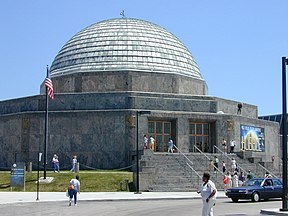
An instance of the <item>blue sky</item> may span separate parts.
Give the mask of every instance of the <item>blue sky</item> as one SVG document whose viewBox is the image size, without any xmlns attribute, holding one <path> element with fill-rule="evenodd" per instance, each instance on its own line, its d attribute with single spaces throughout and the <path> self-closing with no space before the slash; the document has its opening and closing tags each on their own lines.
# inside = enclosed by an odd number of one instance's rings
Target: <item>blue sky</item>
<svg viewBox="0 0 288 216">
<path fill-rule="evenodd" d="M 0 26 L 1 30 L 0 39 L 1 80 L 0 91 L 0 101 L 39 94 L 41 83 L 45 77 L 46 65 L 50 65 L 60 49 L 74 34 L 91 24 L 107 19 L 120 17 L 120 13 L 123 9 L 127 17 L 147 20 L 165 28 L 179 38 L 188 48 L 196 60 L 209 89 L 209 95 L 251 104 L 258 106 L 259 115 L 267 115 L 281 112 L 281 56 L 288 56 L 288 35 L 287 14 L 288 2 L 284 0 L 238 0 L 233 1 L 229 0 L 142 0 L 56 0 L 43 1 L 35 0 L 25 1 L 21 0 L 0 1 Z"/>
</svg>

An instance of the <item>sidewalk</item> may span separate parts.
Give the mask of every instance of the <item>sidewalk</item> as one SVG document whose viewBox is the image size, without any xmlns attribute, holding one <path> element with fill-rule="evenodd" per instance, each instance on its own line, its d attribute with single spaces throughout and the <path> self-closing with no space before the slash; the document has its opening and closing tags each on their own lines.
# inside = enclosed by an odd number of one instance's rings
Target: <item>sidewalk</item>
<svg viewBox="0 0 288 216">
<path fill-rule="evenodd" d="M 198 193 L 194 192 L 143 192 L 140 194 L 136 194 L 133 192 L 83 192 L 78 195 L 78 201 L 118 201 L 123 200 L 121 201 L 130 200 L 158 200 L 179 199 L 201 199 L 201 197 Z M 6 204 L 26 202 L 44 202 L 63 201 L 67 201 L 68 199 L 65 194 L 65 192 L 39 192 L 39 201 L 36 200 L 37 196 L 37 192 L 0 192 L 0 204 Z M 222 198 L 226 197 L 223 191 L 219 191 L 217 197 L 218 198 Z"/>
<path fill-rule="evenodd" d="M 116 201 L 139 200 L 160 200 L 183 199 L 201 199 L 201 196 L 195 192 L 142 192 L 141 194 L 137 194 L 130 192 L 81 192 L 78 196 L 79 201 Z M 68 201 L 68 198 L 66 197 L 65 192 L 39 192 L 39 201 L 36 200 L 37 196 L 37 192 L 0 192 L 0 205 L 5 204 L 21 203 L 30 202 L 47 202 L 64 201 Z M 278 209 L 262 209 L 260 214 L 267 215 L 288 215 L 288 212 L 282 212 Z M 217 199 L 226 198 L 224 191 L 218 191 Z"/>
</svg>

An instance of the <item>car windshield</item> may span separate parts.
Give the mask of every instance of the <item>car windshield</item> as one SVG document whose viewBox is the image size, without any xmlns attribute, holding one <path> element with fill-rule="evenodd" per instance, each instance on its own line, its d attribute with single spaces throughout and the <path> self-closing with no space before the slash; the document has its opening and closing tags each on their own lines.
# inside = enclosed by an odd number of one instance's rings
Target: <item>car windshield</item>
<svg viewBox="0 0 288 216">
<path fill-rule="evenodd" d="M 261 179 L 252 179 L 248 181 L 244 184 L 247 186 L 260 186 L 262 181 Z"/>
</svg>

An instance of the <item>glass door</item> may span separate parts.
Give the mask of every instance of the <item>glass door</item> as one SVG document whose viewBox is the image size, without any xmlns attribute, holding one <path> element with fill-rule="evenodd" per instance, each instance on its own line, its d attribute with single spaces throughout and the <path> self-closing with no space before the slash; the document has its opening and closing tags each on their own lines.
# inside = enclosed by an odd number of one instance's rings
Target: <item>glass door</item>
<svg viewBox="0 0 288 216">
<path fill-rule="evenodd" d="M 156 143 L 154 151 L 159 152 L 164 152 L 168 150 L 167 146 L 169 139 L 170 137 L 171 139 L 171 122 L 167 121 L 149 121 L 148 124 L 148 134 L 149 136 L 153 136 L 155 139 Z"/>
<path fill-rule="evenodd" d="M 196 122 L 198 123 L 191 122 L 189 125 L 189 132 L 190 140 L 189 151 L 191 152 L 195 152 L 199 151 L 196 149 L 198 149 L 203 152 L 211 152 L 210 145 L 209 137 L 210 133 L 209 124 L 207 123 L 202 123 Z"/>
</svg>

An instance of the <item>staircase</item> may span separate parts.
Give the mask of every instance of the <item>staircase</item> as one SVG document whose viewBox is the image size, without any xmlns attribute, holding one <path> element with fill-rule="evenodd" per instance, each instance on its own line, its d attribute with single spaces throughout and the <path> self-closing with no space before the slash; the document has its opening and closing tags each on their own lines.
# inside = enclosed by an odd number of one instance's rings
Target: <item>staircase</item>
<svg viewBox="0 0 288 216">
<path fill-rule="evenodd" d="M 177 154 L 165 153 L 154 153 L 148 149 L 141 158 L 140 163 L 140 190 L 145 191 L 195 191 L 195 190 L 201 182 L 201 176 L 193 172 L 185 162 L 185 160 Z"/>
<path fill-rule="evenodd" d="M 148 149 L 147 149 L 141 157 L 140 164 L 140 191 L 168 191 L 173 192 L 188 191 L 196 191 L 202 182 L 202 176 L 204 172 L 209 170 L 209 159 L 213 159 L 216 154 L 219 160 L 219 169 L 215 174 L 213 170 L 210 171 L 211 179 L 216 185 L 218 190 L 222 190 L 224 186 L 223 184 L 222 161 L 223 159 L 226 163 L 227 172 L 231 170 L 231 158 L 234 157 L 237 163 L 246 176 L 247 171 L 251 170 L 255 177 L 264 177 L 265 171 L 257 165 L 259 163 L 252 163 L 247 160 L 242 159 L 235 154 L 231 155 L 225 155 L 221 153 L 214 154 L 210 153 L 202 154 L 204 153 L 185 153 L 185 155 L 180 153 L 164 153 L 154 152 Z"/>
</svg>

